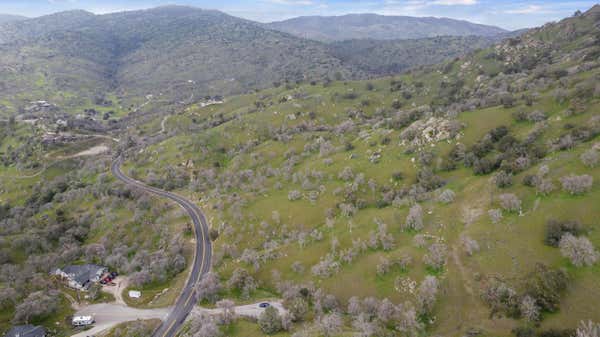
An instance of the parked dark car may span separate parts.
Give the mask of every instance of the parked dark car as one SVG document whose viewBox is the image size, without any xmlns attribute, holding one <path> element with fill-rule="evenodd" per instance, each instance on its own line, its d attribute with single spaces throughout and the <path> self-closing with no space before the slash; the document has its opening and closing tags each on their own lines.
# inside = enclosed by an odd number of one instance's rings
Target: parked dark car
<svg viewBox="0 0 600 337">
<path fill-rule="evenodd" d="M 259 304 L 259 307 L 262 308 L 266 308 L 270 306 L 270 303 L 266 302 L 263 302 Z"/>
</svg>

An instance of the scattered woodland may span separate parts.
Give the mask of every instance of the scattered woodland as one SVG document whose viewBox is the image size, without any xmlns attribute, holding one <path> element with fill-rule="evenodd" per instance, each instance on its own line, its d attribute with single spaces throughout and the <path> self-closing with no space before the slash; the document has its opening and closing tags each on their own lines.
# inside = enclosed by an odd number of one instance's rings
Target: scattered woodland
<svg viewBox="0 0 600 337">
<path fill-rule="evenodd" d="M 43 143 L 40 127 L 12 118 L 0 122 L 0 332 L 13 323 L 32 322 L 49 327 L 58 335 L 68 335 L 71 293 L 48 275 L 54 266 L 75 263 L 101 263 L 127 276 L 144 294 L 140 308 L 172 304 L 189 263 L 192 232 L 188 217 L 174 205 L 125 187 L 110 175 L 110 163 L 115 156 L 125 156 L 124 172 L 148 184 L 183 195 L 201 206 L 210 223 L 213 246 L 212 270 L 199 283 L 195 292 L 200 306 L 220 309 L 220 315 L 191 317 L 181 335 L 189 337 L 250 336 L 442 336 L 595 337 L 600 333 L 600 234 L 598 223 L 600 192 L 600 5 L 589 10 L 430 66 L 421 66 L 393 76 L 360 80 L 332 75 L 337 59 L 314 70 L 325 77 L 264 78 L 264 89 L 225 97 L 223 104 L 204 105 L 202 97 L 174 109 L 137 118 L 139 112 L 116 109 L 93 134 L 88 124 L 69 122 L 59 132 L 84 133 L 91 137 L 66 144 Z M 119 39 L 137 48 L 122 57 L 135 61 L 132 70 L 113 73 L 115 82 L 143 88 L 134 78 L 160 58 L 142 58 L 142 52 L 172 40 L 137 40 L 124 33 Z M 234 305 L 253 302 L 280 298 L 286 312 L 269 307 L 255 321 L 238 317 Z M 275 33 L 227 18 L 226 32 L 238 31 L 240 40 L 251 34 L 261 41 Z M 111 336 L 144 336 L 156 321 L 119 326 L 111 331 Z M 91 157 L 71 156 L 98 143 L 110 146 L 110 153 Z M 85 22 L 123 22 L 112 16 L 98 17 L 82 13 L 62 13 Z M 471 38 L 430 38 L 425 44 L 453 43 L 458 53 Z M 370 72 L 401 70 L 366 66 L 365 55 L 345 53 Z M 349 49 L 355 44 L 385 52 L 376 41 L 344 42 Z M 222 15 L 205 11 L 188 15 L 211 19 Z M 288 63 L 285 68 L 305 75 L 308 71 Z M 305 40 L 300 53 L 320 44 Z M 97 133 L 119 138 L 119 142 L 91 136 Z M 170 291 L 157 302 L 152 299 L 167 287 Z M 219 39 L 225 39 L 218 23 L 213 26 Z M 55 91 L 56 96 L 71 100 L 69 93 Z M 60 25 L 72 21 L 46 17 Z M 101 294 L 89 301 L 110 301 Z M 110 123 L 128 125 L 113 130 Z M 32 37 L 41 34 L 31 26 Z"/>
</svg>

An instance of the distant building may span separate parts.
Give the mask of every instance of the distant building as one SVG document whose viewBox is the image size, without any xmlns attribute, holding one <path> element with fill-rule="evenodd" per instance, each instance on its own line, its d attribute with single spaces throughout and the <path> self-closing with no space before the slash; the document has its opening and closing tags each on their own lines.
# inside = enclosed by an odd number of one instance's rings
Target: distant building
<svg viewBox="0 0 600 337">
<path fill-rule="evenodd" d="M 14 326 L 3 336 L 7 337 L 47 337 L 45 328 L 28 324 L 29 325 L 24 325 Z"/>
<path fill-rule="evenodd" d="M 87 290 L 92 283 L 99 282 L 104 274 L 108 272 L 108 268 L 102 266 L 91 264 L 85 264 L 83 265 L 70 265 L 62 269 L 57 269 L 54 274 L 62 277 L 66 280 L 69 287 L 81 290 Z"/>
</svg>

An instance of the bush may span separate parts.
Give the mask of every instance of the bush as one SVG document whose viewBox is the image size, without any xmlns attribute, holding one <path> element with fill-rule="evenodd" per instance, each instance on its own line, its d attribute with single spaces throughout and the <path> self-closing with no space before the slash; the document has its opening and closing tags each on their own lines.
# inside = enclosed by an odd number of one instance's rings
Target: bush
<svg viewBox="0 0 600 337">
<path fill-rule="evenodd" d="M 410 209 L 408 214 L 404 225 L 404 229 L 414 230 L 418 231 L 422 229 L 423 229 L 423 212 L 421 206 L 418 204 L 414 204 Z"/>
<path fill-rule="evenodd" d="M 568 233 L 576 236 L 582 233 L 583 229 L 581 225 L 578 221 L 560 221 L 555 219 L 551 219 L 546 223 L 545 244 L 554 247 L 558 247 L 560 241 L 563 236 Z"/>
<path fill-rule="evenodd" d="M 511 212 L 515 212 L 520 210 L 521 208 L 521 201 L 515 194 L 509 193 L 505 193 L 498 196 L 500 203 L 501 207 L 505 210 Z"/>
<path fill-rule="evenodd" d="M 259 315 L 258 323 L 262 331 L 266 334 L 273 334 L 278 332 L 282 330 L 282 323 L 281 318 L 277 309 L 273 306 L 269 306 Z"/>
<path fill-rule="evenodd" d="M 448 204 L 454 201 L 455 195 L 455 194 L 452 190 L 448 189 L 446 189 L 439 195 L 438 200 L 440 202 L 446 204 Z"/>
<path fill-rule="evenodd" d="M 598 253 L 594 248 L 591 242 L 585 237 L 576 237 L 569 233 L 563 235 L 560 241 L 559 245 L 562 255 L 570 259 L 573 265 L 579 267 L 586 266 L 590 266 L 596 263 L 599 257 Z"/>
<path fill-rule="evenodd" d="M 597 150 L 593 149 L 590 149 L 581 154 L 580 158 L 583 164 L 590 168 L 594 168 L 598 163 L 599 159 L 599 155 Z"/>
<path fill-rule="evenodd" d="M 446 262 L 447 250 L 447 246 L 442 243 L 433 243 L 428 249 L 428 253 L 424 256 L 423 260 L 427 266 L 433 269 L 438 270 L 442 269 Z"/>
<path fill-rule="evenodd" d="M 302 193 L 300 191 L 296 190 L 290 190 L 288 194 L 288 200 L 293 201 L 298 200 L 302 197 Z"/>
<path fill-rule="evenodd" d="M 572 195 L 580 195 L 585 193 L 592 189 L 593 181 L 593 177 L 589 175 L 582 175 L 578 176 L 572 174 L 567 176 L 560 178 L 560 181 L 562 185 L 563 190 L 567 191 Z"/>
<path fill-rule="evenodd" d="M 564 290 L 566 290 L 568 283 L 568 276 L 565 271 L 558 269 L 552 269 L 542 264 L 538 264 L 533 272 L 530 273 L 526 281 L 525 289 L 525 294 L 530 296 L 536 300 L 536 302 L 542 311 L 553 312 L 559 310 L 560 296 Z"/>
<path fill-rule="evenodd" d="M 512 184 L 512 174 L 506 173 L 505 171 L 501 171 L 494 175 L 493 180 L 497 187 L 499 188 L 503 188 L 510 187 Z"/>
</svg>

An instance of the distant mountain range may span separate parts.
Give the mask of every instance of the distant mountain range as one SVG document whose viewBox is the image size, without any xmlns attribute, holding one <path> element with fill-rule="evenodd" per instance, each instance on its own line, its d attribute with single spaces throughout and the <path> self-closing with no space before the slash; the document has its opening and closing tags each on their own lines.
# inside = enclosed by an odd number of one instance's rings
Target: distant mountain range
<svg viewBox="0 0 600 337">
<path fill-rule="evenodd" d="M 320 80 L 327 78 L 359 79 L 400 72 L 410 67 L 438 62 L 490 44 L 495 40 L 489 37 L 493 32 L 502 33 L 501 29 L 442 19 L 422 19 L 432 27 L 445 22 L 444 28 L 460 23 L 467 28 L 451 30 L 440 28 L 436 32 L 456 33 L 479 32 L 481 37 L 441 37 L 432 39 L 404 41 L 392 40 L 379 41 L 355 40 L 329 44 L 299 37 L 268 28 L 261 24 L 214 11 L 178 6 L 166 6 L 153 9 L 100 15 L 82 11 L 69 11 L 32 19 L 14 20 L 0 24 L 0 105 L 19 107 L 31 100 L 49 100 L 63 106 L 81 106 L 110 94 L 122 98 L 124 104 L 151 94 L 170 101 L 192 100 L 207 95 L 239 93 L 272 86 L 274 82 Z M 376 16 L 366 16 L 387 20 L 391 18 Z M 428 34 L 435 34 L 430 28 Z"/>
<path fill-rule="evenodd" d="M 12 15 L 4 14 L 0 14 L 0 24 L 4 23 L 11 22 L 19 21 L 27 19 L 26 17 L 22 16 Z"/>
<path fill-rule="evenodd" d="M 268 23 L 266 27 L 309 39 L 328 42 L 355 39 L 391 40 L 396 39 L 415 39 L 442 36 L 467 36 L 471 35 L 482 36 L 491 36 L 508 32 L 502 28 L 446 18 L 395 16 L 385 16 L 373 14 L 350 14 L 341 16 L 309 16 L 295 18 L 283 21 Z"/>
</svg>

